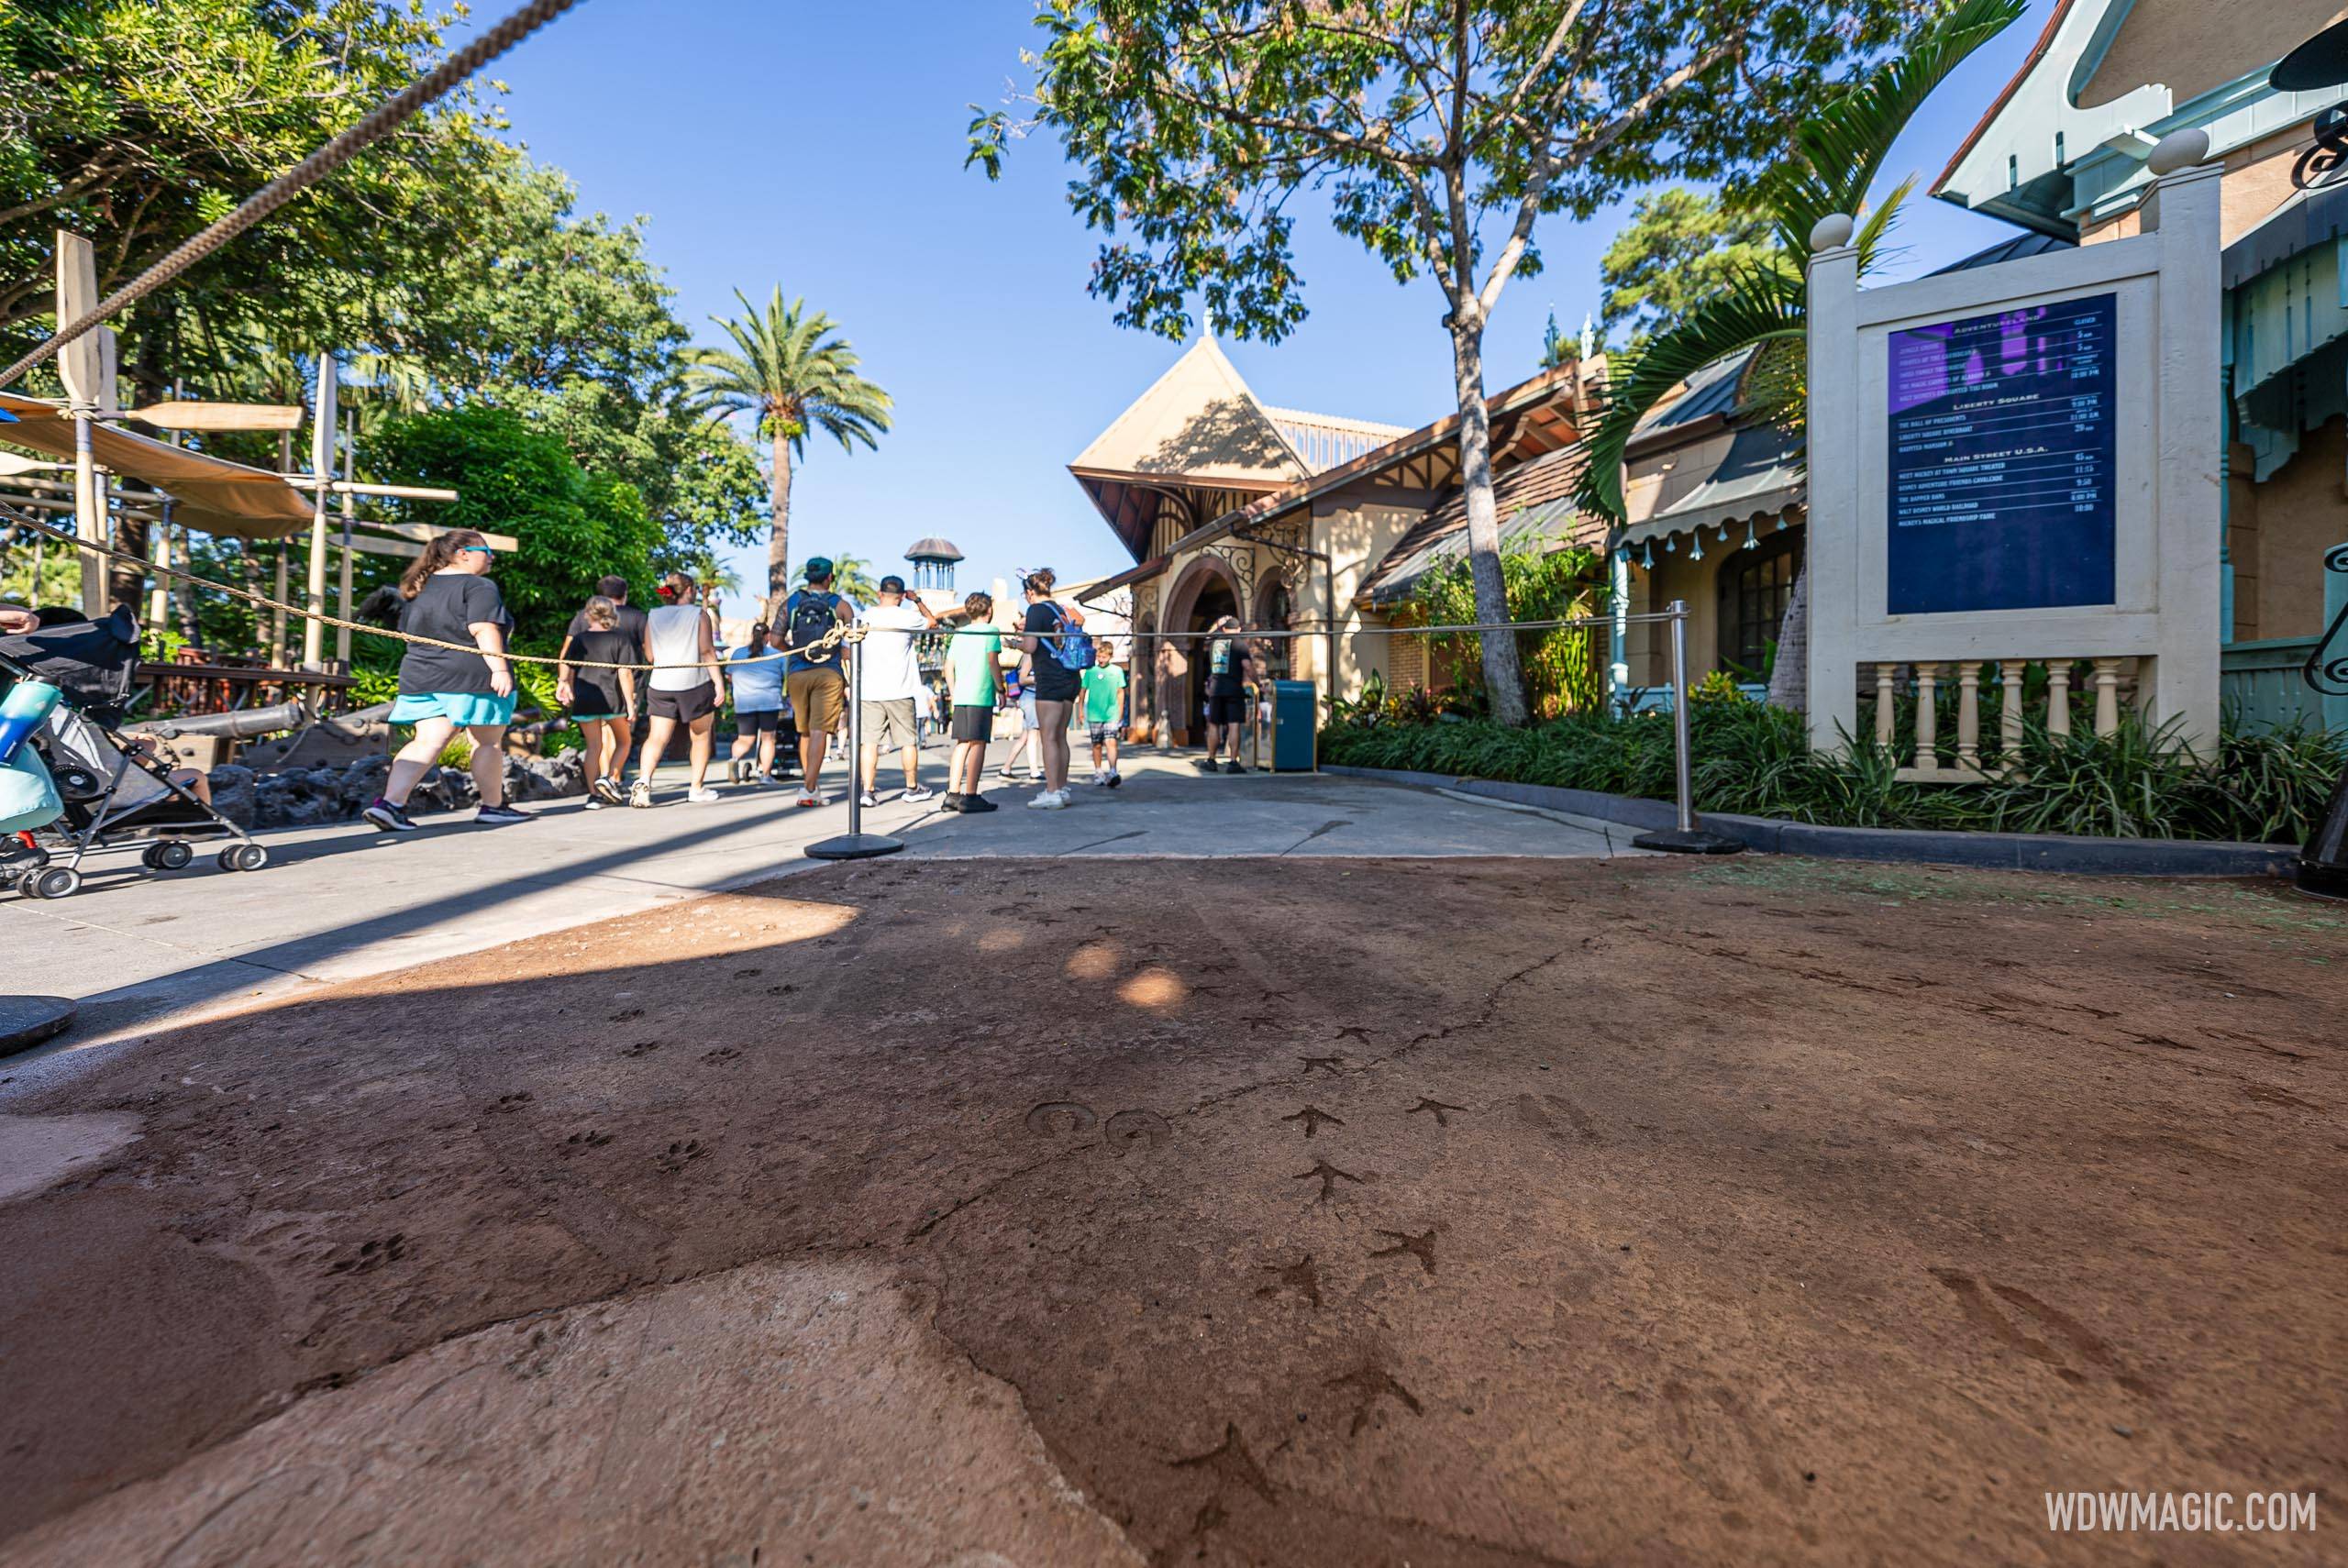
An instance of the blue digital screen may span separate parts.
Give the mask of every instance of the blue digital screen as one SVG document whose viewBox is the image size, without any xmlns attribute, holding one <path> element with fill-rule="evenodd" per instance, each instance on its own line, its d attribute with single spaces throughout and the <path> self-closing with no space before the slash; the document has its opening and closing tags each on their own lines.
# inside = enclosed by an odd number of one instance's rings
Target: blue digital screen
<svg viewBox="0 0 2348 1568">
<path fill-rule="evenodd" d="M 1892 332 L 1889 336 L 1889 502 L 1886 613 L 1897 614 L 2110 604 L 2115 601 L 2115 297 L 2109 293 Z"/>
</svg>

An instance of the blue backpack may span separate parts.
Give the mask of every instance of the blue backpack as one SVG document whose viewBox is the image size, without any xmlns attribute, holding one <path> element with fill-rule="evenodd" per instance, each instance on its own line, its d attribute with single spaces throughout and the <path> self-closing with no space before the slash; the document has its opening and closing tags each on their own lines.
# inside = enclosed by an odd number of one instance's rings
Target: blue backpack
<svg viewBox="0 0 2348 1568">
<path fill-rule="evenodd" d="M 1057 633 L 1048 641 L 1047 646 L 1052 657 L 1062 667 L 1073 672 L 1080 672 L 1093 667 L 1097 661 L 1095 645 L 1091 635 L 1073 626 L 1057 602 L 1048 602 L 1058 621 Z"/>
</svg>

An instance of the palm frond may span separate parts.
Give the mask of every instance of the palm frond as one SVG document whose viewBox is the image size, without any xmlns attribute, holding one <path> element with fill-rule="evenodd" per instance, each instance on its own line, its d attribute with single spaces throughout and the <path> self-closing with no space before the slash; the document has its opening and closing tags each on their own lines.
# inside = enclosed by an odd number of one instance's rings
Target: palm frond
<svg viewBox="0 0 2348 1568">
<path fill-rule="evenodd" d="M 2024 13 L 2024 0 L 1955 0 L 1899 51 L 1807 118 L 1794 133 L 1802 157 L 1778 165 L 1755 182 L 1755 204 L 1770 215 L 1780 245 L 1793 255 L 1807 255 L 1811 227 L 1829 214 L 1857 215 L 1898 135 L 1935 87 L 1966 57 Z"/>
<path fill-rule="evenodd" d="M 1585 512 L 1620 525 L 1625 514 L 1621 478 L 1624 450 L 1639 420 L 1676 386 L 1717 359 L 1768 341 L 1802 337 L 1806 321 L 1806 293 L 1802 282 L 1777 270 L 1757 268 L 1735 277 L 1728 286 L 1656 337 L 1637 355 L 1617 361 L 1606 408 L 1589 440 L 1589 459 L 1577 484 L 1577 502 Z"/>
</svg>

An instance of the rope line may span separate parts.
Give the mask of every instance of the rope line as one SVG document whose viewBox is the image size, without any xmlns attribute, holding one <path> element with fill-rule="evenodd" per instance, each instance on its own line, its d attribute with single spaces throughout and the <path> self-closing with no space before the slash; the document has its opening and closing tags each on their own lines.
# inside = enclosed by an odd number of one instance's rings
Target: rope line
<svg viewBox="0 0 2348 1568">
<path fill-rule="evenodd" d="M 6 387 L 72 342 L 169 282 L 397 127 L 493 59 L 575 5 L 580 0 L 531 0 L 526 5 L 375 109 L 239 204 L 235 210 L 186 241 L 132 281 L 0 372 L 0 387 Z"/>
<path fill-rule="evenodd" d="M 620 663 L 515 653 L 486 654 L 476 645 L 455 643 L 354 621 L 279 602 L 263 594 L 173 568 L 138 555 L 82 539 L 76 535 L 28 517 L 0 502 L 0 515 L 14 525 L 33 529 L 76 548 L 139 566 L 143 569 L 191 582 L 294 617 L 316 620 L 324 624 L 422 646 L 435 647 L 520 663 L 642 671 L 662 668 L 726 668 L 785 658 L 794 654 L 813 655 L 846 643 L 861 643 L 866 627 L 837 624 L 816 641 L 741 659 L 697 661 L 688 664 Z"/>
</svg>

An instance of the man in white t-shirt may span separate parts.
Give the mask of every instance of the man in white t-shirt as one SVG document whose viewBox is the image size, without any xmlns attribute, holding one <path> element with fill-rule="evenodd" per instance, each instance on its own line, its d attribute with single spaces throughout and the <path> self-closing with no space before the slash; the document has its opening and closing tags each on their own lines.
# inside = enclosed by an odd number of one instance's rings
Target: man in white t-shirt
<svg viewBox="0 0 2348 1568">
<path fill-rule="evenodd" d="M 879 804 L 875 792 L 880 755 L 890 745 L 900 747 L 904 782 L 902 800 L 914 803 L 929 799 L 932 793 L 918 783 L 919 734 L 917 713 L 922 687 L 915 640 L 917 633 L 939 628 L 939 620 L 918 598 L 907 594 L 902 577 L 892 575 L 880 580 L 877 603 L 861 616 L 867 633 L 855 656 L 861 663 L 862 806 L 869 808 Z"/>
</svg>

